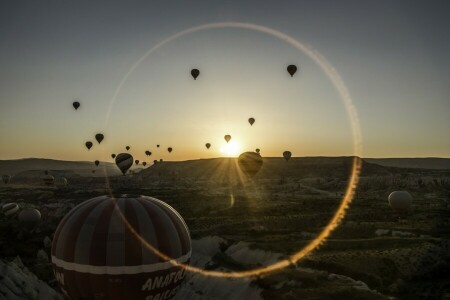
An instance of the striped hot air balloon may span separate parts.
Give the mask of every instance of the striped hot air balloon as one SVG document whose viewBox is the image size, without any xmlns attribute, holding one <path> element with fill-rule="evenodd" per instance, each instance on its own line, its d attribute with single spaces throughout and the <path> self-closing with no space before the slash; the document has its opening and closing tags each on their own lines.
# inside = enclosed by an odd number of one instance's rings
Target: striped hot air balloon
<svg viewBox="0 0 450 300">
<path fill-rule="evenodd" d="M 117 197 L 103 196 L 94 198 L 84 202 L 73 209 L 65 216 L 56 229 L 52 245 L 52 263 L 55 276 L 62 290 L 72 299 L 170 299 L 175 295 L 180 284 L 185 276 L 186 270 L 175 263 L 189 264 L 191 254 L 191 243 L 188 229 L 183 219 L 172 207 L 157 199 L 145 196 L 122 195 Z M 163 258 L 150 248 L 148 244 L 168 257 Z"/>
<path fill-rule="evenodd" d="M 9 216 L 13 215 L 18 212 L 19 208 L 18 204 L 14 203 L 7 203 L 2 206 L 2 211 L 5 216 Z"/>
<path fill-rule="evenodd" d="M 133 156 L 127 153 L 121 153 L 116 156 L 115 161 L 117 166 L 121 171 L 124 175 L 133 164 Z"/>
</svg>

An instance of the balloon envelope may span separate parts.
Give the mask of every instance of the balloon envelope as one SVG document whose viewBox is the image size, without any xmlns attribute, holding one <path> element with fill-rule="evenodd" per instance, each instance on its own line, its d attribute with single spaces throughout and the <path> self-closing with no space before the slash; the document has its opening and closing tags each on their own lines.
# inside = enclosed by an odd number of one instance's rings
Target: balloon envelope
<svg viewBox="0 0 450 300">
<path fill-rule="evenodd" d="M 249 118 L 248 121 L 252 127 L 253 123 L 254 125 L 255 119 L 254 118 Z"/>
<path fill-rule="evenodd" d="M 93 143 L 89 141 L 88 140 L 85 144 L 86 147 L 89 151 L 93 145 Z"/>
<path fill-rule="evenodd" d="M 171 148 L 173 147 L 168 147 L 168 149 L 167 149 L 169 153 L 171 153 L 173 149 Z"/>
<path fill-rule="evenodd" d="M 5 216 L 9 216 L 13 215 L 19 211 L 19 207 L 17 203 L 7 203 L 2 206 L 2 212 Z"/>
<path fill-rule="evenodd" d="M 115 161 L 117 166 L 121 171 L 124 175 L 132 165 L 133 163 L 133 158 L 130 154 L 126 153 L 121 153 L 116 156 Z"/>
<path fill-rule="evenodd" d="M 33 230 L 39 223 L 41 218 L 41 214 L 38 209 L 30 208 L 26 208 L 21 211 L 18 216 L 19 221 L 25 228 L 29 230 Z"/>
<path fill-rule="evenodd" d="M 100 162 L 98 161 L 100 160 L 97 160 L 94 162 L 96 166 L 98 166 Z"/>
<path fill-rule="evenodd" d="M 199 76 L 200 72 L 198 69 L 192 69 L 191 72 L 191 74 L 194 79 L 195 81 L 198 76 Z"/>
<path fill-rule="evenodd" d="M 138 165 L 139 164 L 139 160 L 135 160 L 135 164 Z"/>
<path fill-rule="evenodd" d="M 127 146 L 125 147 L 127 151 L 130 149 L 130 146 Z"/>
<path fill-rule="evenodd" d="M 283 154 L 284 159 L 287 161 L 291 158 L 291 154 L 292 155 L 290 151 L 284 151 Z"/>
<path fill-rule="evenodd" d="M 145 196 L 119 195 L 114 197 L 108 196 L 97 197 L 86 201 L 73 208 L 63 219 L 58 226 L 54 235 L 51 252 L 53 270 L 58 283 L 71 299 L 108 299 L 112 300 L 139 299 L 169 299 L 175 295 L 186 274 L 186 270 L 174 263 L 189 264 L 191 253 L 191 241 L 189 231 L 184 221 L 174 208 L 157 199 Z M 152 251 L 146 243 L 170 258 L 171 262 Z M 127 227 L 132 227 L 133 231 Z"/>
<path fill-rule="evenodd" d="M 100 133 L 99 133 L 95 135 L 95 138 L 99 144 L 103 141 L 104 137 L 104 135 Z"/>
<path fill-rule="evenodd" d="M 394 191 L 389 195 L 388 200 L 390 205 L 396 212 L 400 213 L 404 213 L 408 212 L 411 206 L 412 202 L 412 197 L 410 193 L 406 191 Z"/>
<path fill-rule="evenodd" d="M 224 138 L 225 139 L 227 143 L 231 140 L 231 135 L 225 135 Z"/>
<path fill-rule="evenodd" d="M 145 167 L 147 163 L 145 162 L 142 163 L 144 167 Z"/>
<path fill-rule="evenodd" d="M 258 153 L 260 153 L 260 149 L 258 148 L 256 148 L 256 153 L 260 154 Z"/>
<path fill-rule="evenodd" d="M 288 73 L 291 75 L 292 78 L 294 74 L 295 74 L 297 70 L 297 66 L 295 65 L 289 65 L 287 68 Z"/>
<path fill-rule="evenodd" d="M 111 156 L 113 159 L 117 156 L 115 154 L 111 154 Z"/>
<path fill-rule="evenodd" d="M 238 164 L 241 170 L 247 177 L 252 178 L 258 173 L 261 168 L 263 164 L 263 161 L 261 157 L 258 153 L 254 152 L 244 152 L 239 156 L 238 160 Z"/>
<path fill-rule="evenodd" d="M 80 103 L 78 101 L 74 101 L 73 103 L 73 107 L 77 110 L 80 106 Z"/>
<path fill-rule="evenodd" d="M 205 145 L 208 150 L 211 146 L 211 144 L 210 143 L 206 143 Z"/>
<path fill-rule="evenodd" d="M 146 153 L 145 154 L 148 156 L 150 156 L 152 153 L 148 150 L 144 152 Z"/>
</svg>

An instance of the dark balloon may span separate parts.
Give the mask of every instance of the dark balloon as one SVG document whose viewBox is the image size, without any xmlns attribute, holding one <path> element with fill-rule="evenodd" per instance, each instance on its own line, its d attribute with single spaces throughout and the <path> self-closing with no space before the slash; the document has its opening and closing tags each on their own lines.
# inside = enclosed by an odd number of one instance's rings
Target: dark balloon
<svg viewBox="0 0 450 300">
<path fill-rule="evenodd" d="M 157 160 L 153 160 L 153 163 L 156 164 L 157 164 L 158 161 Z"/>
<path fill-rule="evenodd" d="M 89 151 L 93 145 L 93 143 L 89 141 L 88 140 L 85 144 L 86 147 Z"/>
<path fill-rule="evenodd" d="M 113 154 L 110 156 L 114 159 L 116 156 L 117 155 Z"/>
<path fill-rule="evenodd" d="M 263 160 L 259 154 L 254 152 L 245 152 L 240 155 L 238 159 L 238 164 L 241 170 L 247 177 L 252 178 L 258 173 L 261 168 L 263 164 Z"/>
<path fill-rule="evenodd" d="M 292 155 L 290 151 L 284 151 L 283 154 L 283 156 L 287 162 L 291 157 L 291 155 Z"/>
<path fill-rule="evenodd" d="M 158 144 L 157 147 L 158 148 L 161 146 Z"/>
<path fill-rule="evenodd" d="M 96 166 L 98 166 L 100 162 L 98 161 L 100 160 L 95 160 L 95 162 L 94 162 Z"/>
<path fill-rule="evenodd" d="M 224 138 L 225 139 L 227 143 L 231 140 L 231 135 L 225 135 Z"/>
<path fill-rule="evenodd" d="M 38 209 L 30 208 L 26 208 L 21 211 L 18 216 L 19 221 L 23 227 L 24 226 L 27 230 L 33 230 L 39 223 L 41 219 L 41 214 Z"/>
<path fill-rule="evenodd" d="M 294 65 L 289 65 L 287 68 L 288 73 L 291 75 L 292 78 L 293 76 L 296 72 L 297 71 L 297 67 Z"/>
<path fill-rule="evenodd" d="M 260 149 L 258 147 L 256 150 L 256 153 L 260 154 L 258 153 L 260 153 Z"/>
<path fill-rule="evenodd" d="M 95 135 L 95 138 L 99 144 L 101 143 L 104 138 L 104 135 L 100 133 L 99 133 Z"/>
<path fill-rule="evenodd" d="M 73 103 L 73 107 L 77 110 L 80 106 L 80 103 L 78 101 L 74 101 Z"/>
<path fill-rule="evenodd" d="M 135 160 L 135 164 L 138 165 L 139 164 L 139 160 Z"/>
<path fill-rule="evenodd" d="M 152 153 L 148 150 L 144 152 L 146 153 L 145 154 L 148 156 L 150 156 Z"/>
<path fill-rule="evenodd" d="M 198 76 L 199 76 L 200 72 L 198 69 L 192 69 L 191 72 L 191 74 L 194 79 L 195 81 Z"/>
<path fill-rule="evenodd" d="M 127 146 L 125 147 L 128 152 L 130 148 L 130 147 L 131 146 Z"/>
<path fill-rule="evenodd" d="M 206 143 L 205 145 L 208 150 L 211 146 L 211 144 L 210 143 Z"/>
<path fill-rule="evenodd" d="M 144 162 L 141 164 L 145 167 L 147 163 L 148 162 Z"/>
<path fill-rule="evenodd" d="M 168 147 L 168 149 L 167 149 L 169 153 L 171 153 L 173 149 L 171 148 L 173 147 Z"/>
<path fill-rule="evenodd" d="M 163 159 L 162 158 L 158 161 L 163 162 Z"/>
<path fill-rule="evenodd" d="M 254 125 L 255 119 L 254 118 L 249 118 L 248 121 L 252 127 L 253 123 Z"/>
<path fill-rule="evenodd" d="M 121 153 L 117 155 L 115 161 L 117 166 L 121 171 L 124 175 L 132 165 L 133 163 L 133 158 L 130 154 L 126 153 Z"/>
<path fill-rule="evenodd" d="M 65 291 L 70 299 L 108 299 L 112 300 L 125 299 L 170 299 L 174 297 L 187 272 L 184 268 L 176 264 L 189 264 L 191 253 L 191 242 L 188 228 L 180 215 L 169 205 L 157 199 L 144 196 L 120 195 L 114 198 L 107 196 L 97 197 L 86 201 L 72 209 L 59 224 L 54 235 L 51 252 L 53 271 L 61 289 Z M 153 252 L 141 239 L 155 247 L 157 252 L 166 254 L 173 261 L 169 261 Z M 132 227 L 133 231 L 128 228 L 128 224 Z"/>
</svg>

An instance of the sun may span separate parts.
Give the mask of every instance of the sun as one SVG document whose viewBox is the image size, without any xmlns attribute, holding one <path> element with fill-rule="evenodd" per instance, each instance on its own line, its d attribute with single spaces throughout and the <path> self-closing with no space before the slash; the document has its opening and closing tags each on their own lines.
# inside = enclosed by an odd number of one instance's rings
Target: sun
<svg viewBox="0 0 450 300">
<path fill-rule="evenodd" d="M 239 144 L 235 141 L 230 141 L 230 142 L 226 144 L 222 147 L 220 148 L 220 152 L 228 156 L 237 156 L 238 153 L 239 155 L 240 148 Z"/>
</svg>

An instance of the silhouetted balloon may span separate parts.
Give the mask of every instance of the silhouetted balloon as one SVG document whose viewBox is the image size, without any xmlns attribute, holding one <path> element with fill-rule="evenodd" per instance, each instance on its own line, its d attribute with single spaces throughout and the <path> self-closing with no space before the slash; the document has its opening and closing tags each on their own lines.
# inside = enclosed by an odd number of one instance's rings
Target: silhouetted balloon
<svg viewBox="0 0 450 300">
<path fill-rule="evenodd" d="M 162 157 L 159 161 L 159 162 L 163 162 L 163 161 Z"/>
<path fill-rule="evenodd" d="M 28 230 L 33 230 L 39 223 L 41 218 L 41 214 L 38 209 L 30 208 L 25 208 L 19 213 L 18 218 L 18 219 L 22 226 L 23 226 Z"/>
<path fill-rule="evenodd" d="M 117 155 L 113 154 L 110 156 L 114 159 L 116 156 Z"/>
<path fill-rule="evenodd" d="M 54 235 L 51 252 L 53 272 L 62 290 L 66 291 L 70 299 L 108 299 L 112 300 L 135 299 L 169 299 L 175 295 L 187 272 L 184 268 L 176 264 L 189 264 L 191 253 L 191 242 L 188 229 L 182 217 L 169 205 L 157 199 L 145 196 L 118 195 L 114 198 L 107 196 L 97 197 L 86 201 L 73 208 L 63 219 L 58 226 Z M 171 261 L 158 256 L 155 251 L 166 254 Z M 151 250 L 146 243 L 150 244 L 156 251 Z"/>
<path fill-rule="evenodd" d="M 156 164 L 157 164 L 158 161 L 157 160 L 153 160 L 153 163 Z"/>
<path fill-rule="evenodd" d="M 244 152 L 239 156 L 238 160 L 238 164 L 241 170 L 247 177 L 252 178 L 258 173 L 261 168 L 263 164 L 263 161 L 261 157 L 258 153 L 254 152 Z"/>
<path fill-rule="evenodd" d="M 128 152 L 130 150 L 130 146 L 127 146 L 125 147 Z"/>
<path fill-rule="evenodd" d="M 77 110 L 80 106 L 80 103 L 78 101 L 74 101 L 73 103 L 73 107 Z"/>
<path fill-rule="evenodd" d="M 55 186 L 59 188 L 62 188 L 66 186 L 67 184 L 68 183 L 66 178 L 64 177 L 56 177 L 54 181 Z"/>
<path fill-rule="evenodd" d="M 168 147 L 168 149 L 167 149 L 169 153 L 171 153 L 173 149 L 171 148 L 173 147 Z"/>
<path fill-rule="evenodd" d="M 210 143 L 206 143 L 205 145 L 208 150 L 211 146 L 211 144 Z"/>
<path fill-rule="evenodd" d="M 198 76 L 199 76 L 200 72 L 198 69 L 192 69 L 191 72 L 191 74 L 194 79 L 195 81 Z"/>
<path fill-rule="evenodd" d="M 18 212 L 19 211 L 19 207 L 17 203 L 7 203 L 2 206 L 2 213 L 6 216 L 11 216 Z"/>
<path fill-rule="evenodd" d="M 389 195 L 388 200 L 390 205 L 396 212 L 401 213 L 406 213 L 410 209 L 412 202 L 412 196 L 406 191 L 394 191 Z"/>
<path fill-rule="evenodd" d="M 86 147 L 89 151 L 93 145 L 93 143 L 89 141 L 88 140 L 85 144 Z"/>
<path fill-rule="evenodd" d="M 6 174 L 5 175 L 1 175 L 3 176 L 1 177 L 4 184 L 8 184 L 11 178 L 11 176 Z"/>
<path fill-rule="evenodd" d="M 100 162 L 98 161 L 100 160 L 95 160 L 95 162 L 94 162 L 96 166 L 98 166 Z"/>
<path fill-rule="evenodd" d="M 144 152 L 146 153 L 145 154 L 148 156 L 150 156 L 152 153 L 148 150 Z"/>
<path fill-rule="evenodd" d="M 47 173 L 42 178 L 44 185 L 48 186 L 52 186 L 54 183 L 54 177 L 50 175 L 48 175 L 48 171 L 46 171 Z"/>
<path fill-rule="evenodd" d="M 104 138 L 104 135 L 100 133 L 99 133 L 95 135 L 95 138 L 99 144 L 101 143 Z"/>
<path fill-rule="evenodd" d="M 144 162 L 141 164 L 145 167 L 147 163 L 148 162 Z"/>
<path fill-rule="evenodd" d="M 124 175 L 132 165 L 133 163 L 133 158 L 130 154 L 126 153 L 121 153 L 117 155 L 115 161 L 117 166 L 121 171 Z"/>
<path fill-rule="evenodd" d="M 254 118 L 249 118 L 248 121 L 252 127 L 253 123 L 254 125 L 255 119 Z"/>
<path fill-rule="evenodd" d="M 225 139 L 227 143 L 231 140 L 231 135 L 225 135 L 224 138 Z"/>
<path fill-rule="evenodd" d="M 283 156 L 287 162 L 291 157 L 291 155 L 292 155 L 290 151 L 284 151 L 283 154 Z"/>
<path fill-rule="evenodd" d="M 296 72 L 297 71 L 297 67 L 294 65 L 289 65 L 287 68 L 288 73 L 291 75 L 292 78 L 293 76 Z"/>
<path fill-rule="evenodd" d="M 135 164 L 138 165 L 139 164 L 139 160 L 135 160 Z"/>
<path fill-rule="evenodd" d="M 260 154 L 258 153 L 260 153 L 260 149 L 258 148 L 256 148 L 256 153 Z"/>
<path fill-rule="evenodd" d="M 158 148 L 161 146 L 158 144 L 157 147 Z"/>
</svg>

